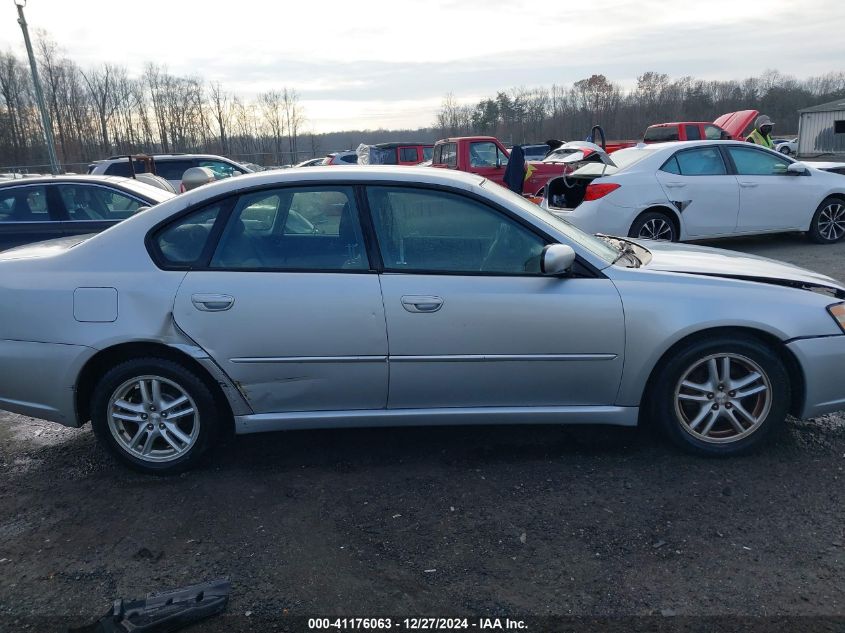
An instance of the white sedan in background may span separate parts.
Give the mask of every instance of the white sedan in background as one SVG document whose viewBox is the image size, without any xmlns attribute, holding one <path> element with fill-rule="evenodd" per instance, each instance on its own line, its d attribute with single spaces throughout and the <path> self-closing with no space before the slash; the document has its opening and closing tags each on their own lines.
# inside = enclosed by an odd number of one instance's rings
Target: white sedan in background
<svg viewBox="0 0 845 633">
<path fill-rule="evenodd" d="M 796 154 L 798 150 L 798 138 L 791 139 L 782 139 L 774 141 L 774 149 L 786 155 Z"/>
<path fill-rule="evenodd" d="M 845 237 L 845 182 L 840 175 L 817 169 L 776 152 L 746 142 L 728 141 L 689 141 L 638 146 L 595 157 L 604 162 L 588 162 L 570 174 L 548 181 L 541 206 L 587 232 L 673 241 L 804 230 L 815 243 L 833 243 Z"/>
</svg>

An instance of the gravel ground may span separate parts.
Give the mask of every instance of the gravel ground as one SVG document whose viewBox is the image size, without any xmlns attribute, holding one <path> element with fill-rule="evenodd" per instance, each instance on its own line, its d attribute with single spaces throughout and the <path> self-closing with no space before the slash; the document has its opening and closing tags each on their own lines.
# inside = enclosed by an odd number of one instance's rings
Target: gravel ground
<svg viewBox="0 0 845 633">
<path fill-rule="evenodd" d="M 82 623 L 105 611 L 114 599 L 224 576 L 235 586 L 227 613 L 240 616 L 191 630 L 231 630 L 261 621 L 253 630 L 273 629 L 267 618 L 306 616 L 659 616 L 835 616 L 842 618 L 822 630 L 843 631 L 845 613 L 845 416 L 833 415 L 805 422 L 790 420 L 774 444 L 758 454 L 741 459 L 709 460 L 682 455 L 644 429 L 513 427 L 305 431 L 241 437 L 216 452 L 206 467 L 173 479 L 141 476 L 116 465 L 96 444 L 89 428 L 72 429 L 0 412 L 0 630 L 51 630 L 63 622 Z M 823 247 L 808 244 L 801 235 L 710 243 L 789 261 L 845 279 L 845 244 Z M 56 617 L 36 625 L 37 616 Z"/>
</svg>

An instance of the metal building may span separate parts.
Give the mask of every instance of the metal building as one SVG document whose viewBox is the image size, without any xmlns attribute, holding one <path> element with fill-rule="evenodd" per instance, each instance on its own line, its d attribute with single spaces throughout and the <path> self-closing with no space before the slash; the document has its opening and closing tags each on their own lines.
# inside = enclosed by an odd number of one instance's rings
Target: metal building
<svg viewBox="0 0 845 633">
<path fill-rule="evenodd" d="M 810 157 L 822 155 L 835 154 L 845 155 L 845 98 L 828 103 L 800 110 L 798 155 Z"/>
</svg>

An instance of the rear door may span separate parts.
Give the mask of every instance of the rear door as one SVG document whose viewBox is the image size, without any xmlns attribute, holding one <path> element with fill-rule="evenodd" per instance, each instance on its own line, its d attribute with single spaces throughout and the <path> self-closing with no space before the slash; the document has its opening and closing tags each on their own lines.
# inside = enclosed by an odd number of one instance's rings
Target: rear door
<svg viewBox="0 0 845 633">
<path fill-rule="evenodd" d="M 89 183 L 57 183 L 49 187 L 55 191 L 57 204 L 61 206 L 60 211 L 63 221 L 63 235 L 78 235 L 100 232 L 133 215 L 140 207 L 150 205 L 146 201 L 113 188 Z"/>
<path fill-rule="evenodd" d="M 714 145 L 703 145 L 677 151 L 670 157 L 656 174 L 657 178 L 669 200 L 679 210 L 683 231 L 687 237 L 700 237 L 732 234 L 736 228 L 739 209 L 739 189 L 736 179 L 729 171 L 718 147 Z"/>
<path fill-rule="evenodd" d="M 190 269 L 176 296 L 173 313 L 177 323 L 192 339 L 198 342 L 237 384 L 257 414 L 317 410 L 379 409 L 387 405 L 387 343 L 384 313 L 378 275 L 370 268 L 352 188 L 342 186 L 277 188 L 243 194 L 229 202 L 219 202 L 168 228 L 154 238 L 161 256 Z"/>
<path fill-rule="evenodd" d="M 61 219 L 60 205 L 53 196 L 50 186 L 38 184 L 27 184 L 0 188 L 0 250 L 4 250 L 15 246 L 62 237 L 64 228 Z"/>
<path fill-rule="evenodd" d="M 774 152 L 748 144 L 744 145 L 728 145 L 726 152 L 735 167 L 740 196 L 740 210 L 737 232 L 749 233 L 788 230 L 806 230 L 819 202 L 818 184 L 812 176 L 799 176 L 787 173 L 787 168 L 791 161 Z"/>
</svg>

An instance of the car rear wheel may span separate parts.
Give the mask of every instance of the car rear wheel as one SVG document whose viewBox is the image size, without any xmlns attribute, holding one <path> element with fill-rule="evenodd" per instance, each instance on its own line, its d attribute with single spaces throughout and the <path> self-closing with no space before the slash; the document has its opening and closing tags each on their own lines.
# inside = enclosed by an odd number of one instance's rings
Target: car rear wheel
<svg viewBox="0 0 845 633">
<path fill-rule="evenodd" d="M 823 201 L 814 215 L 808 233 L 810 239 L 817 243 L 825 244 L 838 242 L 845 234 L 845 201 L 838 198 L 830 197 Z"/>
<path fill-rule="evenodd" d="M 669 241 L 676 242 L 679 238 L 678 232 L 673 221 L 667 214 L 660 212 L 648 212 L 639 216 L 633 223 L 629 232 L 629 237 L 633 237 L 643 239 Z"/>
<path fill-rule="evenodd" d="M 95 388 L 92 400 L 92 426 L 100 441 L 120 460 L 134 469 L 147 473 L 170 474 L 181 472 L 193 466 L 216 439 L 219 422 L 214 396 L 202 378 L 186 367 L 169 360 L 153 358 L 143 358 L 122 363 L 105 374 Z"/>
<path fill-rule="evenodd" d="M 724 456 L 745 453 L 762 444 L 785 419 L 790 401 L 790 386 L 788 374 L 781 359 L 765 345 L 755 339 L 725 338 L 692 342 L 681 349 L 662 366 L 652 383 L 651 412 L 673 443 L 688 451 L 705 456 Z"/>
<path fill-rule="evenodd" d="M 787 146 L 783 146 L 779 151 L 785 155 L 790 155 L 791 153 L 791 151 L 789 147 Z"/>
</svg>

